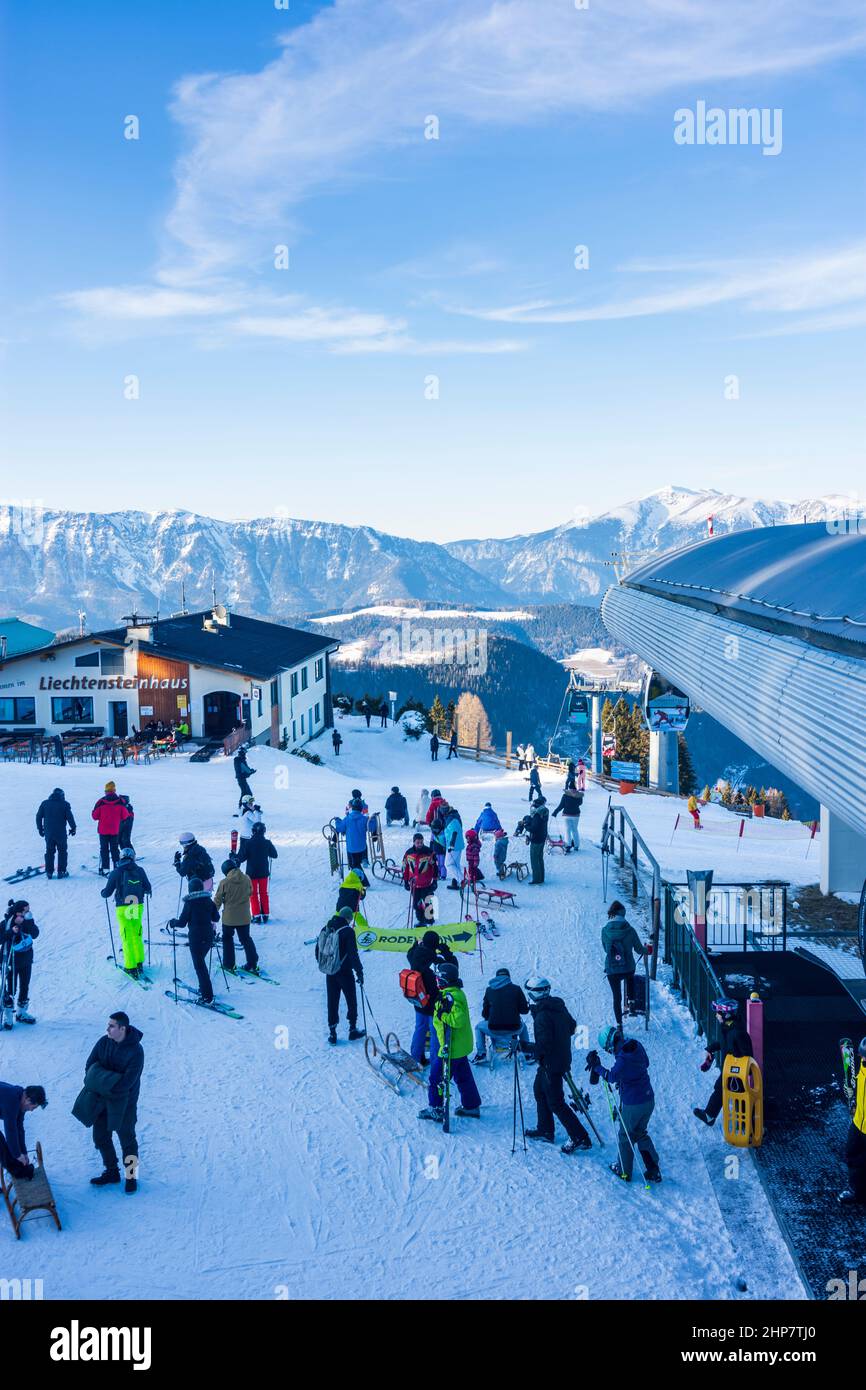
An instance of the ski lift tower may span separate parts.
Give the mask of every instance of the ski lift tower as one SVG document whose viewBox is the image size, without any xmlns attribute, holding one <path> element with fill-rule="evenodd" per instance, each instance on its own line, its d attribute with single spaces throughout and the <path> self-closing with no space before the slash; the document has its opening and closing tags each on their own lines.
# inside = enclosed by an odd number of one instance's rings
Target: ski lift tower
<svg viewBox="0 0 866 1390">
<path fill-rule="evenodd" d="M 602 776 L 602 708 L 604 700 L 619 691 L 622 683 L 614 679 L 609 680 L 587 679 L 581 672 L 579 666 L 565 662 L 565 668 L 570 674 L 565 698 L 569 706 L 568 722 L 586 727 L 589 737 L 590 771 L 597 776 Z"/>
</svg>

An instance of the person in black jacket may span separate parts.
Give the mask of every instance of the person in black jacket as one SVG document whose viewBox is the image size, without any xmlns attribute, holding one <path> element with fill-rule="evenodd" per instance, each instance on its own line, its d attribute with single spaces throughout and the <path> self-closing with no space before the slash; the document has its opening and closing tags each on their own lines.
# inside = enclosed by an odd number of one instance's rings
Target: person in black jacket
<svg viewBox="0 0 866 1390">
<path fill-rule="evenodd" d="M 245 745 L 241 745 L 233 759 L 234 772 L 240 793 L 239 806 L 244 796 L 252 794 L 248 778 L 255 774 L 255 769 L 249 766 L 246 757 Z"/>
<path fill-rule="evenodd" d="M 487 1061 L 486 1038 L 507 1039 L 517 1034 L 523 1043 L 529 1043 L 528 1029 L 522 1016 L 529 1012 L 529 1005 L 523 991 L 511 981 L 510 973 L 507 967 L 500 967 L 486 989 L 482 1006 L 482 1021 L 475 1026 L 476 1054 L 472 1063 L 482 1066 Z"/>
<path fill-rule="evenodd" d="M 243 846 L 238 858 L 240 864 L 244 864 L 252 885 L 251 898 L 252 922 L 258 925 L 268 922 L 270 909 L 269 894 L 270 860 L 278 858 L 278 851 L 265 835 L 266 827 L 264 822 L 256 822 L 252 827 L 250 839 L 243 842 Z"/>
<path fill-rule="evenodd" d="M 40 804 L 36 814 L 36 825 L 39 835 L 45 839 L 45 853 L 44 857 L 46 878 L 50 879 L 54 876 L 55 860 L 55 853 L 57 858 L 57 878 L 68 877 L 68 852 L 67 829 L 70 835 L 75 836 L 77 827 L 69 804 L 62 789 L 56 787 L 47 799 Z"/>
<path fill-rule="evenodd" d="M 398 822 L 408 827 L 409 823 L 409 813 L 406 799 L 400 791 L 399 786 L 392 786 L 391 793 L 385 802 L 386 820 L 387 827 Z"/>
<path fill-rule="evenodd" d="M 413 1005 L 415 1009 L 415 1023 L 409 1054 L 423 1065 L 427 1065 L 428 1059 L 426 1054 L 428 1035 L 430 1039 L 431 1058 L 437 1048 L 437 1037 L 432 1021 L 435 1004 L 440 992 L 438 983 L 433 970 L 434 963 L 446 962 L 457 965 L 457 958 L 441 940 L 436 930 L 429 930 L 408 950 L 407 957 L 410 968 L 420 972 L 429 999 L 425 1006 Z"/>
<path fill-rule="evenodd" d="M 119 800 L 125 807 L 129 816 L 121 822 L 118 833 L 118 845 L 119 849 L 131 847 L 131 838 L 133 830 L 135 815 L 133 806 L 130 799 L 127 795 L 119 795 Z"/>
<path fill-rule="evenodd" d="M 694 1107 L 693 1114 L 708 1126 L 712 1126 L 721 1110 L 723 1097 L 723 1080 L 722 1071 L 726 1057 L 753 1057 L 753 1048 L 751 1038 L 745 1027 L 739 1020 L 739 1010 L 736 1000 L 724 998 L 714 1001 L 712 1008 L 722 1028 L 722 1040 L 709 1045 L 701 1070 L 708 1071 L 717 1057 L 720 1063 L 720 1069 L 710 1098 L 705 1109 Z"/>
<path fill-rule="evenodd" d="M 94 1064 L 119 1075 L 119 1080 L 108 1094 L 97 1112 L 93 1127 L 93 1142 L 104 1163 L 104 1173 L 90 1180 L 93 1186 L 103 1186 L 120 1182 L 119 1165 L 112 1137 L 112 1130 L 118 1134 L 126 1178 L 125 1193 L 133 1193 L 137 1190 L 138 1144 L 136 1135 L 137 1107 L 144 1061 L 141 1030 L 131 1025 L 128 1015 L 119 1011 L 109 1017 L 105 1035 L 92 1048 L 85 1064 L 85 1073 Z M 116 1102 L 125 1096 L 125 1103 L 118 1116 Z M 109 1104 L 111 1108 L 111 1120 L 109 1124 Z"/>
<path fill-rule="evenodd" d="M 188 943 L 200 990 L 200 1002 L 205 1005 L 212 1003 L 214 996 L 206 959 L 214 943 L 214 923 L 219 922 L 219 912 L 210 895 L 199 878 L 193 876 L 189 881 L 189 891 L 185 898 L 180 917 L 168 923 L 173 932 L 188 928 Z"/>
<path fill-rule="evenodd" d="M 42 1085 L 30 1085 L 23 1087 L 0 1081 L 0 1165 L 16 1179 L 32 1180 L 35 1169 L 29 1160 L 24 1127 L 24 1116 L 38 1108 L 45 1108 L 47 1101 Z"/>
<path fill-rule="evenodd" d="M 561 998 L 552 996 L 550 982 L 543 977 L 534 977 L 526 982 L 525 988 L 530 1000 L 530 1009 L 534 1022 L 534 1042 L 526 1049 L 537 1059 L 538 1067 L 534 1084 L 534 1094 L 537 1106 L 537 1127 L 526 1131 L 526 1137 L 553 1144 L 555 1132 L 554 1117 L 558 1118 L 570 1136 L 560 1151 L 568 1155 L 591 1148 L 591 1140 L 572 1109 L 566 1103 L 563 1090 L 563 1078 L 571 1071 L 572 1039 L 576 1024 Z"/>
<path fill-rule="evenodd" d="M 451 730 L 449 741 L 448 761 L 453 757 L 458 758 L 458 733 L 456 725 Z"/>
<path fill-rule="evenodd" d="M 541 797 L 533 803 L 530 813 L 520 821 L 515 831 L 515 836 L 525 832 L 529 843 L 530 861 L 532 873 L 530 884 L 543 884 L 545 875 L 544 864 L 544 854 L 548 831 L 548 811 L 545 798 Z"/>
<path fill-rule="evenodd" d="M 214 865 L 206 850 L 195 838 L 191 832 L 183 832 L 178 839 L 183 849 L 174 853 L 174 865 L 179 875 L 188 879 L 195 877 L 201 879 L 203 887 L 209 892 L 213 887 Z"/>
<path fill-rule="evenodd" d="M 432 761 L 438 761 L 439 739 L 435 731 L 431 736 L 429 743 Z"/>
<path fill-rule="evenodd" d="M 29 994 L 34 954 L 33 942 L 40 934 L 28 902 L 24 900 L 10 900 L 0 928 L 0 983 L 4 987 L 0 1005 L 3 1027 L 9 1029 L 13 1028 L 12 1015 L 16 990 L 18 995 L 18 1005 L 14 1015 L 18 1021 L 31 1024 L 36 1021 L 29 1012 Z"/>
<path fill-rule="evenodd" d="M 327 925 L 328 929 L 338 932 L 338 947 L 340 963 L 338 970 L 331 974 L 326 974 L 326 992 L 329 1034 L 328 1039 L 329 1044 L 337 1044 L 336 1028 L 339 1021 L 339 1004 L 341 993 L 345 999 L 349 1027 L 348 1040 L 356 1040 L 365 1037 L 365 1030 L 357 1028 L 357 995 L 355 984 L 363 985 L 364 974 L 358 951 L 351 909 L 344 907 L 330 919 Z M 317 963 L 319 959 L 319 947 L 317 943 L 315 952 Z"/>
<path fill-rule="evenodd" d="M 541 798 L 543 794 L 540 779 L 540 775 L 537 765 L 533 764 L 530 769 L 528 801 L 532 802 L 534 798 Z"/>
</svg>

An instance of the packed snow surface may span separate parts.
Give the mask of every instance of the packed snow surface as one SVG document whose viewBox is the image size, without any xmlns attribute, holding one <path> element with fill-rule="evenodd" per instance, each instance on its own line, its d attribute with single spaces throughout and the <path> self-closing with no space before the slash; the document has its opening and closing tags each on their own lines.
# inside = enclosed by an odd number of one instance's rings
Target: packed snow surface
<svg viewBox="0 0 866 1390">
<path fill-rule="evenodd" d="M 525 775 L 472 761 L 431 763 L 426 746 L 345 718 L 342 756 L 335 761 L 327 738 L 317 742 L 325 767 L 267 749 L 253 749 L 254 788 L 279 854 L 272 883 L 272 921 L 254 931 L 263 964 L 282 984 L 213 980 L 245 1017 L 239 1022 L 170 1000 L 171 944 L 159 927 L 178 910 L 178 880 L 171 863 L 179 832 L 193 830 L 219 864 L 228 847 L 238 795 L 229 760 L 191 766 L 185 758 L 110 773 L 136 806 L 135 844 L 155 888 L 151 915 L 154 988 L 145 993 L 107 963 L 108 929 L 95 866 L 96 832 L 89 813 L 109 774 L 96 767 L 3 766 L 3 873 L 41 860 L 32 814 L 55 785 L 64 787 L 78 821 L 67 882 L 35 880 L 8 889 L 29 899 L 40 928 L 30 1002 L 38 1024 L 0 1033 L 0 1077 L 8 1082 L 45 1084 L 50 1105 L 27 1119 L 28 1142 L 42 1141 L 64 1228 L 28 1221 L 20 1243 L 0 1216 L 3 1276 L 42 1278 L 45 1298 L 339 1299 L 802 1298 L 803 1291 L 748 1161 L 743 1161 L 737 1201 L 720 1177 L 732 1150 L 691 1116 L 691 1106 L 705 1101 L 711 1080 L 697 1070 L 704 1053 L 688 1013 L 660 978 L 647 1043 L 658 1102 L 651 1126 L 665 1181 L 650 1192 L 620 1184 L 607 1169 L 615 1154 L 602 1088 L 594 1088 L 592 1114 L 606 1146 L 569 1159 L 545 1144 L 512 1153 L 512 1075 L 507 1066 L 477 1072 L 484 1104 L 481 1121 L 456 1119 L 451 1136 L 417 1118 L 426 1093 L 406 1083 L 401 1098 L 379 1083 L 341 1019 L 339 1047 L 326 1046 L 325 987 L 308 944 L 333 909 L 338 880 L 330 878 L 322 824 L 343 809 L 355 785 L 377 809 L 397 782 L 413 808 L 421 787 L 439 786 L 471 825 L 488 799 L 511 831 L 527 803 Z M 605 916 L 597 841 L 609 794 L 591 786 L 584 807 L 580 855 L 547 857 L 545 886 L 516 885 L 519 908 L 495 913 L 502 936 L 460 960 L 474 1023 L 487 980 L 501 964 L 521 983 L 531 971 L 547 973 L 579 1023 L 573 1073 L 583 1083 L 584 1051 L 611 1015 L 599 933 Z M 89 1051 L 118 1007 L 144 1032 L 145 1066 L 139 1106 L 140 1192 L 88 1185 L 101 1166 L 88 1134 L 71 1115 Z M 402 956 L 370 952 L 363 957 L 370 1003 L 380 1026 L 408 1044 L 414 1015 L 396 984 Z M 399 887 L 374 883 L 366 901 L 372 925 L 403 925 L 407 898 Z M 627 801 L 658 840 L 670 827 L 672 802 L 634 796 Z M 709 834 L 700 846 L 702 865 L 736 849 Z M 410 839 L 403 828 L 385 831 L 388 853 L 399 860 Z M 527 1125 L 535 1122 L 530 1068 L 520 1074 Z M 455 920 L 457 894 L 439 889 L 440 921 Z M 187 951 L 178 947 L 179 975 L 194 979 Z M 758 869 L 758 839 L 740 866 Z M 526 845 L 512 838 L 510 859 L 526 859 Z M 676 838 L 668 860 L 688 858 Z M 762 844 L 764 873 L 773 866 Z"/>
</svg>

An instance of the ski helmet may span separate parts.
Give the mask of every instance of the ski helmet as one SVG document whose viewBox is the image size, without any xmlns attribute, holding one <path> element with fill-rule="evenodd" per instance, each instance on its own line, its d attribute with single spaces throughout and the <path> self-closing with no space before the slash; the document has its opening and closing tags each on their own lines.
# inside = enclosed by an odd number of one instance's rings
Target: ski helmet
<svg viewBox="0 0 866 1390">
<path fill-rule="evenodd" d="M 526 991 L 535 1002 L 550 995 L 551 987 L 549 980 L 545 977 L 535 976 L 531 976 L 525 983 L 524 987 Z"/>
<path fill-rule="evenodd" d="M 241 804 L 247 806 L 251 806 L 255 803 L 252 794 L 247 794 L 242 797 Z"/>
<path fill-rule="evenodd" d="M 457 965 L 450 962 L 445 962 L 435 961 L 432 966 L 432 969 L 437 981 L 441 985 L 457 985 L 459 982 L 459 970 Z"/>
<path fill-rule="evenodd" d="M 135 850 L 130 846 L 125 846 L 120 850 L 119 857 L 120 859 L 129 860 L 135 860 Z"/>
<path fill-rule="evenodd" d="M 714 1001 L 712 1005 L 713 1010 L 717 1018 L 722 1022 L 733 1022 L 736 1018 L 738 1011 L 738 1004 L 736 1000 L 725 998 L 721 998 Z"/>
<path fill-rule="evenodd" d="M 866 1062 L 866 1035 L 860 1041 L 858 1048 L 858 1056 Z"/>
<path fill-rule="evenodd" d="M 179 842 L 183 845 L 188 845 L 194 842 L 195 837 L 191 832 L 185 831 L 179 837 Z"/>
<path fill-rule="evenodd" d="M 620 1029 L 616 1026 L 608 1026 L 599 1030 L 598 1037 L 598 1044 L 602 1050 L 611 1054 L 615 1053 L 617 1044 L 621 1043 L 623 1035 Z"/>
</svg>

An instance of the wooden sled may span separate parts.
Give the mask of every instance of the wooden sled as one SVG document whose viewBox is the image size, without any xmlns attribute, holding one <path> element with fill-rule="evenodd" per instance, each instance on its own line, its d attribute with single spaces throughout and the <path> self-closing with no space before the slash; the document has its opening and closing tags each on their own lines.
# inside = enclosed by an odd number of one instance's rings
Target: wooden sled
<svg viewBox="0 0 866 1390">
<path fill-rule="evenodd" d="M 402 884 L 403 881 L 401 868 L 397 865 L 393 859 L 389 858 L 382 861 L 375 860 L 372 865 L 372 872 L 374 877 L 381 880 L 398 884 Z"/>
<path fill-rule="evenodd" d="M 37 1142 L 34 1177 L 30 1181 L 14 1178 L 4 1170 L 0 1169 L 0 1186 L 16 1237 L 20 1240 L 20 1229 L 23 1222 L 30 1214 L 36 1212 L 52 1216 L 58 1230 L 62 1229 L 51 1187 L 44 1170 L 41 1143 Z"/>
<path fill-rule="evenodd" d="M 478 901 L 499 906 L 509 906 L 516 908 L 517 904 L 513 891 L 479 886 L 470 890 Z"/>
<path fill-rule="evenodd" d="M 506 865 L 505 871 L 501 878 L 507 878 L 513 874 L 517 877 L 518 881 L 522 881 L 529 876 L 529 866 L 524 861 L 512 861 Z"/>
<path fill-rule="evenodd" d="M 401 1047 L 395 1033 L 391 1032 L 385 1037 L 384 1052 L 379 1050 L 374 1039 L 367 1035 L 364 1047 L 366 1060 L 380 1080 L 397 1094 L 401 1094 L 400 1083 L 404 1077 L 408 1077 L 419 1086 L 424 1086 L 423 1069 L 420 1063 Z"/>
<path fill-rule="evenodd" d="M 562 836 L 555 838 L 548 836 L 546 844 L 547 853 L 551 853 L 558 851 L 564 855 L 569 852 L 569 847 Z"/>
</svg>

